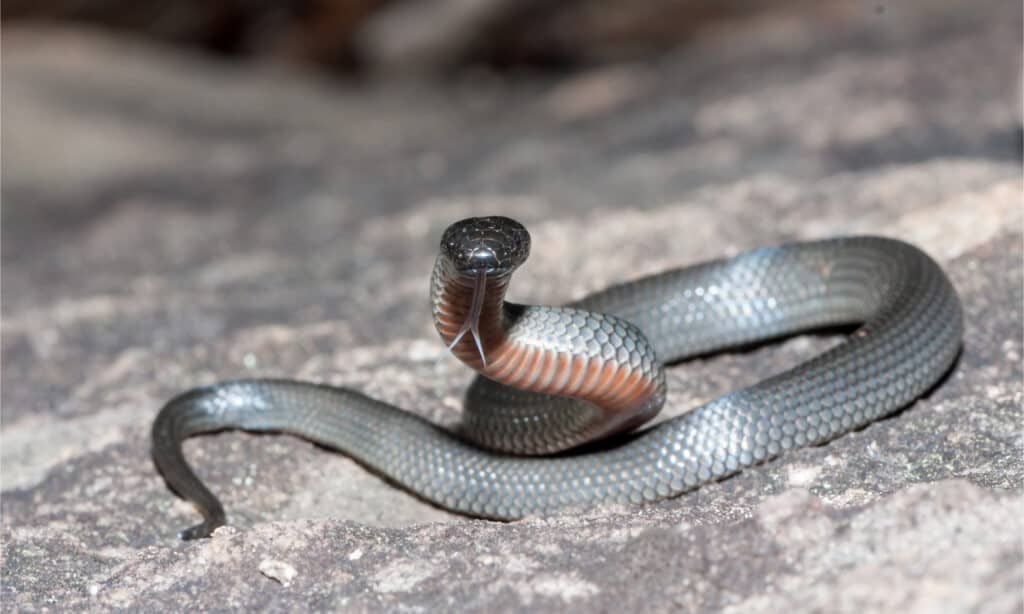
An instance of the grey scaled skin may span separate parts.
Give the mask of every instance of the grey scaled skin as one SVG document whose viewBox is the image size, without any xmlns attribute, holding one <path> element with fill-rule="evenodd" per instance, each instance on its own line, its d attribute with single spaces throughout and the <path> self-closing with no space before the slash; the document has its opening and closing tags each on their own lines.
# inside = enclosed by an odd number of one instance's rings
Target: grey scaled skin
<svg viewBox="0 0 1024 614">
<path fill-rule="evenodd" d="M 612 502 L 643 503 L 669 498 L 796 448 L 825 442 L 903 408 L 934 386 L 954 363 L 962 340 L 962 313 L 958 296 L 942 269 L 921 250 L 900 241 L 878 237 L 853 237 L 784 245 L 670 271 L 618 285 L 562 308 L 516 305 L 503 300 L 511 275 L 530 253 L 529 233 L 509 218 L 491 217 L 457 221 L 445 233 L 431 283 L 434 324 L 455 355 L 482 374 L 468 391 L 464 423 L 456 433 L 446 431 L 415 415 L 351 390 L 289 380 L 238 380 L 189 391 L 171 400 L 160 410 L 152 429 L 152 458 L 172 489 L 196 505 L 204 522 L 180 533 L 183 540 L 204 537 L 226 521 L 222 505 L 191 470 L 182 453 L 182 440 L 196 434 L 227 429 L 290 433 L 343 452 L 410 491 L 449 510 L 480 517 L 511 519 Z M 634 428 L 657 413 L 665 399 L 663 363 L 830 326 L 860 324 L 844 343 L 796 367 L 603 447 L 581 443 Z"/>
</svg>

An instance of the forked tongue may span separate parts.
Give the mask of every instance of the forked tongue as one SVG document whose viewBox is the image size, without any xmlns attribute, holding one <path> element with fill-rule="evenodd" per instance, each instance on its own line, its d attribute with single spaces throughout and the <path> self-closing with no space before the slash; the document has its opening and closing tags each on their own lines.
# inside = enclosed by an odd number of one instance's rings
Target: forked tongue
<svg viewBox="0 0 1024 614">
<path fill-rule="evenodd" d="M 466 333 L 470 332 L 474 340 L 484 366 L 487 365 L 486 358 L 479 331 L 479 321 L 482 310 L 485 295 L 486 279 L 486 270 L 480 269 L 476 271 L 470 308 L 465 320 L 454 339 L 447 348 L 449 353 Z"/>
</svg>

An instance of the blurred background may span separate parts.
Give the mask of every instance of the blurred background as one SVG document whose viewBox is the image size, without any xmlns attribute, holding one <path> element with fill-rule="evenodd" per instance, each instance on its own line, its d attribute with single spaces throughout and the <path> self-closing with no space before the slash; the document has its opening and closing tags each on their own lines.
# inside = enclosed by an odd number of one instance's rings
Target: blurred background
<svg viewBox="0 0 1024 614">
<path fill-rule="evenodd" d="M 863 10 L 885 12 L 887 0 L 864 3 L 839 0 L 727 0 L 712 3 L 695 0 L 570 0 L 562 3 L 533 0 L 184 0 L 176 2 L 134 2 L 130 0 L 10 0 L 1 7 L 5 24 L 40 23 L 86 24 L 196 49 L 222 56 L 284 62 L 348 75 L 392 72 L 434 75 L 473 67 L 503 70 L 526 69 L 561 69 L 602 62 L 643 58 L 751 21 L 767 19 L 817 21 L 821 27 L 857 17 Z"/>
<path fill-rule="evenodd" d="M 36 381 L 37 386 L 3 386 L 5 418 L 38 406 L 38 389 L 50 390 L 60 411 L 87 411 L 66 401 L 66 395 L 128 346 L 172 354 L 227 340 L 254 325 L 304 326 L 329 321 L 352 323 L 367 309 L 379 326 L 352 328 L 348 344 L 433 335 L 421 304 L 437 235 L 454 219 L 477 214 L 512 214 L 532 228 L 603 224 L 611 229 L 548 247 L 548 268 L 578 261 L 573 287 L 565 288 L 566 270 L 535 270 L 526 299 L 557 303 L 610 282 L 666 266 L 803 236 L 883 230 L 899 210 L 940 199 L 941 190 L 983 184 L 1020 162 L 1020 4 L 1001 0 L 962 2 L 699 0 L 348 0 L 262 1 L 9 0 L 2 5 L 2 218 L 4 383 Z M 672 229 L 656 221 L 658 211 L 694 212 L 703 207 L 715 212 L 698 226 Z M 900 168 L 913 175 L 913 189 L 884 186 Z M 616 244 L 619 270 L 598 257 Z M 835 206 L 825 206 L 823 182 L 832 187 Z M 672 250 L 657 247 L 655 235 L 663 233 Z"/>
</svg>

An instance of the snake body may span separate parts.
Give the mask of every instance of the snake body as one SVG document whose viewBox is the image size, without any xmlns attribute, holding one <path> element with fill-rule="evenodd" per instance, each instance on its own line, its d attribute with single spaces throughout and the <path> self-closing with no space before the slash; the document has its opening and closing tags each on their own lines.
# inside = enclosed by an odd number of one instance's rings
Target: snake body
<svg viewBox="0 0 1024 614">
<path fill-rule="evenodd" d="M 231 428 L 291 433 L 345 453 L 412 492 L 447 509 L 479 517 L 509 519 L 608 502 L 643 503 L 672 497 L 799 447 L 825 442 L 902 408 L 934 386 L 955 361 L 962 338 L 962 312 L 958 296 L 943 270 L 922 250 L 901 241 L 879 237 L 852 237 L 783 245 L 666 272 L 618 285 L 564 307 L 524 306 L 504 301 L 510 277 L 530 252 L 530 236 L 522 226 L 509 218 L 491 217 L 458 221 L 445 232 L 430 285 L 435 327 L 456 356 L 481 373 L 468 391 L 463 423 L 451 433 L 413 414 L 352 390 L 290 380 L 235 380 L 189 391 L 171 400 L 160 410 L 152 429 L 152 457 L 172 489 L 195 504 L 205 520 L 180 534 L 185 539 L 207 536 L 226 521 L 223 506 L 190 469 L 182 453 L 182 441 L 195 434 Z M 664 363 L 824 327 L 861 324 L 843 343 L 792 369 L 713 400 L 682 415 L 600 447 L 580 444 L 633 429 L 657 413 L 665 399 Z"/>
</svg>

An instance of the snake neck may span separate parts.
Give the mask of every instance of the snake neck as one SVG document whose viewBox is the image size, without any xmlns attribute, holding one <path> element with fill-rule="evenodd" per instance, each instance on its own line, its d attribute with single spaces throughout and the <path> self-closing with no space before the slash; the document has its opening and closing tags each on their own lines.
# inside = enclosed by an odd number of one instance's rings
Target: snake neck
<svg viewBox="0 0 1024 614">
<path fill-rule="evenodd" d="M 455 270 L 440 257 L 434 269 L 432 284 L 432 303 L 435 328 L 457 358 L 490 380 L 519 389 L 575 398 L 593 403 L 601 409 L 601 424 L 586 428 L 587 437 L 630 428 L 651 418 L 660 408 L 664 400 L 664 377 L 653 352 L 641 332 L 628 323 L 615 317 L 567 308 L 535 308 L 504 302 L 511 275 L 477 278 Z M 579 335 L 542 335 L 550 330 L 571 330 L 583 330 Z M 477 334 L 476 339 L 466 331 L 474 322 Z"/>
<path fill-rule="evenodd" d="M 431 302 L 435 327 L 443 341 L 457 358 L 472 368 L 485 375 L 493 375 L 494 368 L 509 349 L 508 320 L 506 315 L 505 296 L 511 275 L 473 277 L 457 271 L 442 258 L 438 258 L 434 268 L 431 286 L 432 292 Z"/>
</svg>

